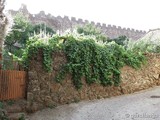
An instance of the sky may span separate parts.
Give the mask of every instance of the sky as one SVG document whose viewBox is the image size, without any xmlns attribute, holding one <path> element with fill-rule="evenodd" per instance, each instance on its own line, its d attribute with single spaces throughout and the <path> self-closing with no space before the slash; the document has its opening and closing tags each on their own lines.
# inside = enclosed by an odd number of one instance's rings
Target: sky
<svg viewBox="0 0 160 120">
<path fill-rule="evenodd" d="M 50 13 L 54 16 L 58 16 L 59 15 L 63 17 L 64 15 L 66 16 L 80 18 L 84 20 L 93 21 L 97 23 L 97 22 L 119 26 L 127 28 L 133 28 L 139 30 L 143 30 L 148 31 L 149 29 L 153 29 L 160 28 L 160 0 L 6 0 L 6 10 L 10 9 L 17 10 L 19 9 L 22 3 L 27 5 L 29 12 L 35 14 L 40 12 L 38 11 L 45 11 L 45 13 Z"/>
</svg>

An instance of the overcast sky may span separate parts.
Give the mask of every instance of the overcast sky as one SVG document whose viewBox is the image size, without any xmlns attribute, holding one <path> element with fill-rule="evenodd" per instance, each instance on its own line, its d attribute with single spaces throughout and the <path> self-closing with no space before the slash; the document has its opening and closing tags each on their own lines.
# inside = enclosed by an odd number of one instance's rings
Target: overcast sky
<svg viewBox="0 0 160 120">
<path fill-rule="evenodd" d="M 81 18 L 85 20 L 93 21 L 103 23 L 119 26 L 128 28 L 132 28 L 140 30 L 146 30 L 146 31 L 150 29 L 160 28 L 160 0 L 6 0 L 6 9 L 11 9 L 18 10 L 20 7 L 22 3 L 26 4 L 29 11 L 30 12 L 35 14 L 42 10 L 43 10 L 47 13 L 51 13 L 52 15 L 57 16 L 59 15 L 63 17 L 65 15 L 71 17 Z"/>
</svg>

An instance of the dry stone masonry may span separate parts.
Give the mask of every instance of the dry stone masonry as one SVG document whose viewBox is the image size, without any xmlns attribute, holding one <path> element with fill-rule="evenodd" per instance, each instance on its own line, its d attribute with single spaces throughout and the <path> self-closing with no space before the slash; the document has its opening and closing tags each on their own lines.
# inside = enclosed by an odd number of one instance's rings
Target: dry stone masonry
<svg viewBox="0 0 160 120">
<path fill-rule="evenodd" d="M 10 10 L 9 12 L 13 15 L 15 15 L 18 11 L 24 13 L 24 15 L 26 15 L 33 24 L 44 23 L 51 27 L 55 30 L 57 31 L 57 30 L 61 32 L 62 33 L 68 29 L 72 30 L 78 25 L 82 26 L 88 23 L 90 22 L 87 20 L 78 19 L 78 20 L 74 17 L 73 16 L 70 20 L 69 17 L 65 16 L 63 18 L 60 16 L 55 17 L 50 14 L 48 14 L 46 15 L 44 11 L 41 11 L 41 12 L 37 14 L 33 14 L 29 13 L 26 6 L 25 5 L 21 5 L 23 6 L 17 11 Z M 105 34 L 110 38 L 114 38 L 118 37 L 122 35 L 124 35 L 131 39 L 136 40 L 142 37 L 146 34 L 146 31 L 137 30 L 128 28 L 121 28 L 119 25 L 118 27 L 114 25 L 109 25 L 98 23 L 96 23 L 92 21 L 91 24 L 95 25 L 97 27 Z"/>
<path fill-rule="evenodd" d="M 126 66 L 121 69 L 121 83 L 118 87 L 112 86 L 108 86 L 104 87 L 101 85 L 95 83 L 90 85 L 86 84 L 85 79 L 85 78 L 82 79 L 83 83 L 83 85 L 82 89 L 78 90 L 75 87 L 72 82 L 71 78 L 72 77 L 68 74 L 62 82 L 63 83 L 57 83 L 54 79 L 57 74 L 60 70 L 60 66 L 65 63 L 66 63 L 66 58 L 64 54 L 60 52 L 53 54 L 53 71 L 52 73 L 48 73 L 43 70 L 42 59 L 42 54 L 39 54 L 38 57 L 36 56 L 31 60 L 31 64 L 30 65 L 28 74 L 29 78 L 27 94 L 28 105 L 30 108 L 33 104 L 37 106 L 39 105 L 42 106 L 52 106 L 71 103 L 72 102 L 77 102 L 83 100 L 90 100 L 104 98 L 108 98 L 108 97 L 131 93 L 152 87 L 158 85 L 160 85 L 160 54 L 150 54 L 146 55 L 148 59 L 148 62 L 139 69 L 137 70 L 130 67 Z"/>
</svg>

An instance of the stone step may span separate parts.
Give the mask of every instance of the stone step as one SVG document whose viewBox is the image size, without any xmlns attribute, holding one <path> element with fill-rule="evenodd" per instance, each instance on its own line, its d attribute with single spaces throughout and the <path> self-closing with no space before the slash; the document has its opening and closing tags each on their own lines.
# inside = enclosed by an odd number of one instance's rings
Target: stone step
<svg viewBox="0 0 160 120">
<path fill-rule="evenodd" d="M 22 113 L 12 113 L 8 115 L 9 120 L 26 120 L 27 118 L 26 117 L 26 113 L 20 112 Z"/>
<path fill-rule="evenodd" d="M 16 113 L 23 112 L 24 111 L 23 107 L 22 107 L 18 105 L 11 105 L 13 106 L 8 106 L 4 109 L 9 113 Z"/>
</svg>

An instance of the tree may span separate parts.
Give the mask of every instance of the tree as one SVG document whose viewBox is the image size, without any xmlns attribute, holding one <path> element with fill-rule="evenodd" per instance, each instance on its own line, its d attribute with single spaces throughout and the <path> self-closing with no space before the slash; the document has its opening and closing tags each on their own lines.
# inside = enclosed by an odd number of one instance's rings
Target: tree
<svg viewBox="0 0 160 120">
<path fill-rule="evenodd" d="M 5 50 L 17 56 L 17 57 L 21 57 L 23 50 L 26 46 L 26 44 L 29 39 L 29 37 L 36 35 L 33 33 L 40 34 L 41 31 L 45 31 L 45 34 L 48 34 L 53 35 L 55 32 L 52 30 L 53 29 L 49 27 L 44 24 L 39 24 L 35 25 L 31 24 L 31 22 L 21 13 L 16 13 L 18 14 L 14 17 L 13 22 L 14 20 L 14 26 L 13 24 L 12 29 L 10 33 L 8 33 L 5 39 Z"/>
<path fill-rule="evenodd" d="M 5 0 L 0 0 L 0 68 L 1 70 L 1 65 L 2 55 L 2 51 L 3 41 L 5 34 L 7 22 L 8 22 L 6 17 L 3 12 L 5 5 L 4 6 Z"/>
<path fill-rule="evenodd" d="M 29 38 L 30 34 L 29 34 L 32 30 L 33 28 L 31 24 L 27 18 L 21 13 L 18 13 L 14 18 L 14 25 L 12 26 L 12 30 L 6 35 L 4 43 L 5 47 L 5 51 L 6 50 L 9 52 L 16 54 L 17 56 L 21 56 L 21 50 L 19 48 L 23 49 L 25 47 L 26 43 Z"/>
</svg>

